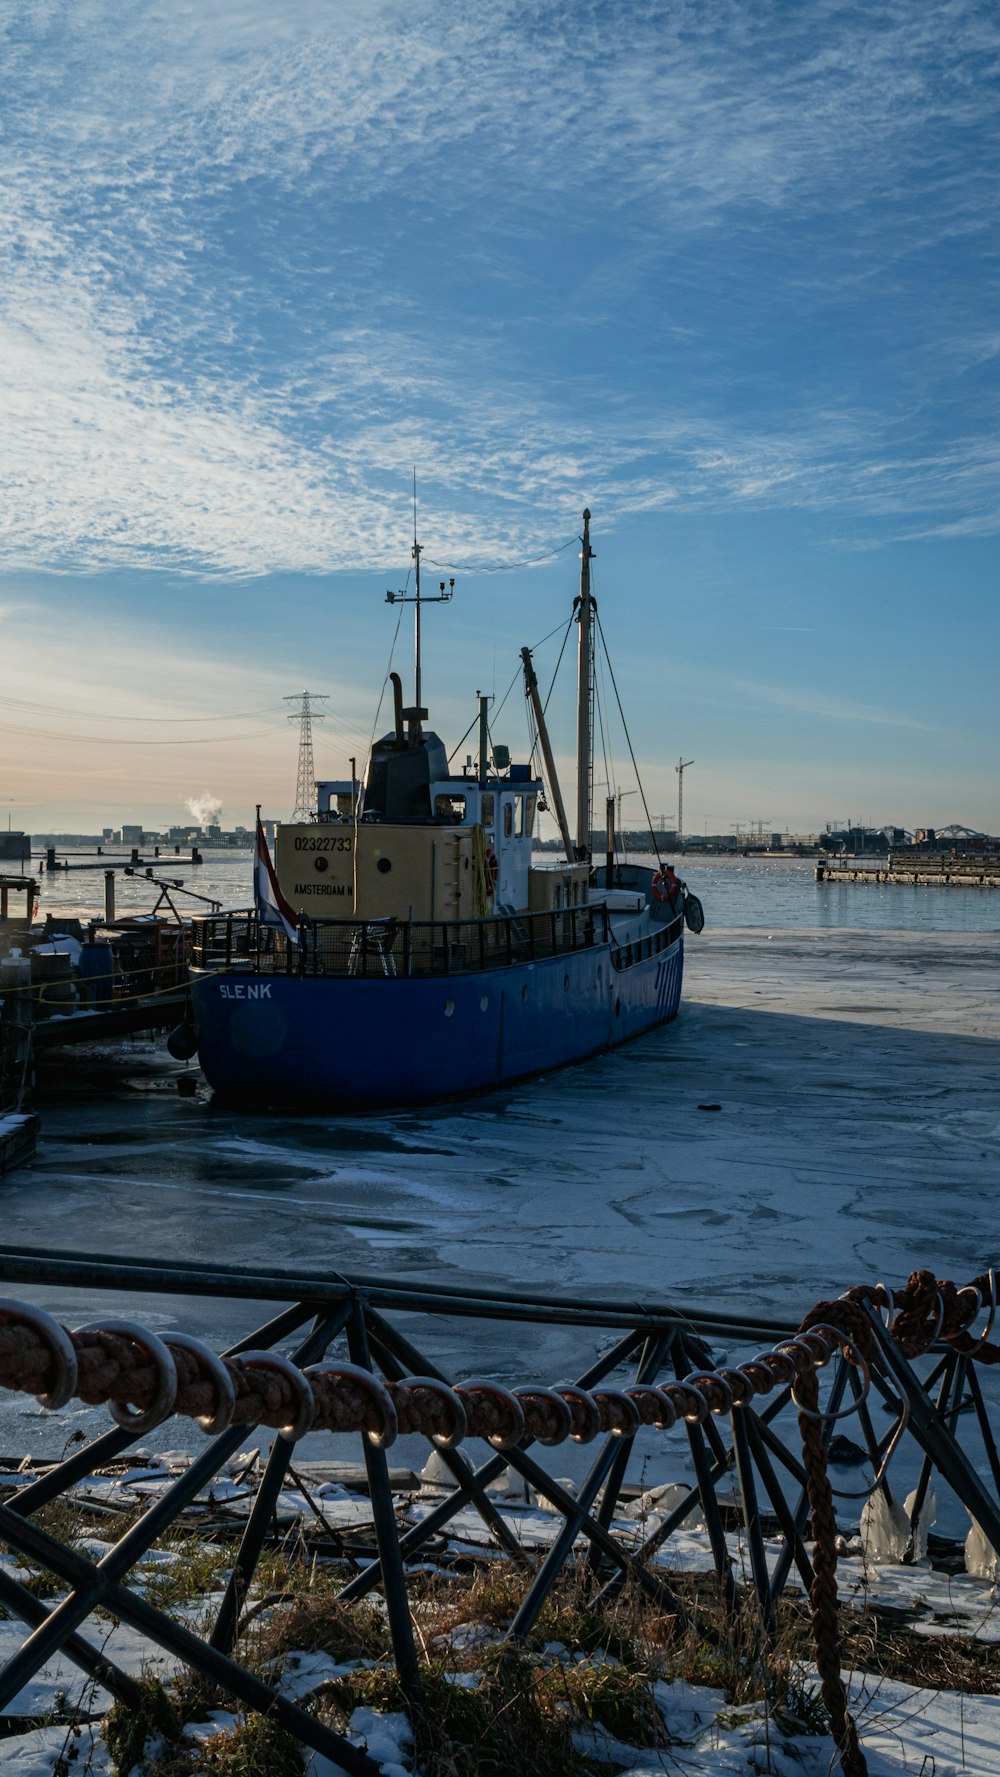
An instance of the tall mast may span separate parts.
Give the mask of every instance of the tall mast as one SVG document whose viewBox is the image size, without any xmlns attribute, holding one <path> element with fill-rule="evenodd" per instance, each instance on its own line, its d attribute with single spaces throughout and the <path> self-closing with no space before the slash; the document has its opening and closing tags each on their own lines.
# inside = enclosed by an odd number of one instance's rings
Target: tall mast
<svg viewBox="0 0 1000 1777">
<path fill-rule="evenodd" d="M 591 853 L 593 666 L 592 605 L 590 578 L 590 562 L 594 553 L 590 546 L 589 522 L 591 515 L 588 508 L 583 513 L 583 529 L 578 623 L 579 627 L 577 750 L 577 815 L 576 852 L 579 859 L 589 861 Z"/>
<path fill-rule="evenodd" d="M 422 701 L 421 694 L 421 606 L 420 565 L 421 547 L 417 539 L 417 504 L 415 467 L 413 477 L 413 520 L 414 528 L 412 552 L 412 558 L 415 564 L 414 637 L 415 656 L 414 679 L 415 690 L 414 701 L 416 712 L 417 737 L 419 739 Z"/>
</svg>

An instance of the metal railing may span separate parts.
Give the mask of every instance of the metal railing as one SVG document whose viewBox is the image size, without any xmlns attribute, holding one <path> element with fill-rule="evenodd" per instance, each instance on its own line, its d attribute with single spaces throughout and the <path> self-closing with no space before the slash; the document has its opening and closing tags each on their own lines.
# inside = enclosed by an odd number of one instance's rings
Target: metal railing
<svg viewBox="0 0 1000 1777">
<path fill-rule="evenodd" d="M 668 924 L 658 926 L 653 930 L 620 945 L 612 938 L 611 951 L 612 966 L 619 971 L 626 971 L 670 948 L 678 940 L 683 930 L 683 918 L 679 916 Z"/>
<path fill-rule="evenodd" d="M 659 1609 L 691 1625 L 693 1608 L 670 1587 L 672 1535 L 699 1516 L 723 1600 L 735 1611 L 741 1591 L 757 1612 L 764 1643 L 774 1644 L 776 1604 L 794 1568 L 812 1594 L 817 1651 L 833 1733 L 846 1777 L 860 1777 L 865 1768 L 851 1723 L 834 1707 L 840 1682 L 836 1630 L 818 1614 L 817 1585 L 835 1613 L 836 1529 L 825 1452 L 843 1412 L 853 1410 L 872 1478 L 846 1495 L 853 1510 L 878 1491 L 895 1511 L 887 1470 L 905 1431 L 920 1465 L 915 1494 L 901 1520 L 910 1537 L 902 1560 L 916 1560 L 919 1522 L 935 1473 L 996 1549 L 1000 1546 L 1000 1470 L 995 1421 L 977 1372 L 1000 1354 L 989 1341 L 999 1307 L 994 1270 L 961 1289 L 918 1271 L 901 1290 L 864 1285 L 787 1321 L 653 1302 L 608 1302 L 320 1272 L 286 1272 L 8 1247 L 0 1256 L 3 1283 L 110 1293 L 104 1317 L 71 1333 L 29 1302 L 0 1303 L 0 1379 L 55 1411 L 75 1396 L 108 1400 L 117 1424 L 0 1500 L 0 1541 L 59 1582 L 59 1603 L 36 1597 L 7 1566 L 0 1569 L 0 1603 L 34 1631 L 0 1666 L 0 1712 L 58 1649 L 128 1704 L 136 1683 L 80 1630 L 99 1605 L 249 1708 L 260 1710 L 358 1777 L 376 1777 L 375 1762 L 247 1667 L 243 1615 L 298 1440 L 313 1426 L 361 1435 L 375 1545 L 338 1593 L 341 1606 L 382 1593 L 399 1676 L 412 1703 L 419 1700 L 421 1678 L 406 1573 L 469 1507 L 522 1578 L 523 1595 L 506 1634 L 515 1643 L 526 1638 L 581 1537 L 588 1547 L 594 1610 L 629 1580 Z M 243 1444 L 250 1424 L 278 1429 L 208 1634 L 176 1622 L 144 1596 L 134 1569 Z M 36 1513 L 124 1452 L 174 1410 L 196 1420 L 208 1440 L 183 1473 L 170 1480 L 98 1563 L 36 1522 Z M 497 1323 L 497 1367 L 503 1374 L 511 1351 L 503 1323 L 564 1330 L 573 1382 L 455 1381 L 429 1355 L 443 1321 L 460 1350 L 469 1319 Z M 170 1297 L 242 1303 L 246 1330 L 221 1358 L 194 1338 L 118 1319 L 123 1291 L 157 1303 L 157 1324 L 174 1319 Z M 398 1428 L 436 1444 L 452 1482 L 446 1496 L 404 1528 L 397 1519 L 386 1450 Z M 645 1472 L 639 1434 L 682 1440 L 692 1473 L 648 1523 L 634 1520 L 626 1537 L 615 1520 L 629 1471 Z M 532 1560 L 488 1489 L 505 1466 L 539 1490 L 563 1524 L 545 1555 Z M 532 1447 L 572 1440 L 595 1448 L 575 1495 L 537 1460 Z M 719 1366 L 705 1340 L 715 1337 L 728 1348 L 775 1342 L 759 1355 Z M 957 1418 L 965 1406 L 982 1445 L 977 1465 L 967 1455 Z M 820 1407 L 816 1370 L 828 1366 L 829 1394 Z M 888 1429 L 876 1425 L 875 1403 L 889 1409 Z M 735 1525 L 744 1557 L 735 1563 L 730 1541 Z M 494 1446 L 465 1453 L 466 1435 Z"/>
<path fill-rule="evenodd" d="M 532 913 L 500 914 L 485 919 L 425 921 L 395 919 L 303 921 L 298 944 L 261 925 L 253 909 L 201 917 L 193 920 L 192 965 L 203 970 L 246 968 L 259 972 L 306 976 L 363 977 L 378 978 L 453 975 L 508 967 L 512 964 L 546 959 L 610 942 L 608 909 L 602 905 Z"/>
</svg>

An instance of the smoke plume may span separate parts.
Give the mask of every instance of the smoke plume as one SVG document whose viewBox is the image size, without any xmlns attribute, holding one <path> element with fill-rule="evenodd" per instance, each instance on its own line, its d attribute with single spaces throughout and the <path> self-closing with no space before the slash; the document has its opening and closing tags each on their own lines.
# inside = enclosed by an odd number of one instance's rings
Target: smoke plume
<svg viewBox="0 0 1000 1777">
<path fill-rule="evenodd" d="M 206 791 L 199 796 L 187 798 L 185 805 L 194 819 L 202 828 L 220 824 L 223 807 L 221 800 Z"/>
</svg>

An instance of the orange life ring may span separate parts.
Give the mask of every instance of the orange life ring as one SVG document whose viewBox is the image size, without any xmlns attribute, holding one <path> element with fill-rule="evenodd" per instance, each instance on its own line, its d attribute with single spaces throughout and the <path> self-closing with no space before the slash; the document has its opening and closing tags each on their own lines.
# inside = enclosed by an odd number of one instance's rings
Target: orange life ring
<svg viewBox="0 0 1000 1777">
<path fill-rule="evenodd" d="M 680 886 L 678 879 L 670 866 L 665 866 L 655 874 L 652 881 L 651 890 L 654 899 L 663 902 L 672 900 Z"/>
</svg>

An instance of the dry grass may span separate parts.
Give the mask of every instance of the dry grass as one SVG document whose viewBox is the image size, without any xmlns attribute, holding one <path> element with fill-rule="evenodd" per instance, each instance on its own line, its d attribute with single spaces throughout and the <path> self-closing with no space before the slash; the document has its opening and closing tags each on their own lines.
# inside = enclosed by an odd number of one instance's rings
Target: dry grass
<svg viewBox="0 0 1000 1777">
<path fill-rule="evenodd" d="M 263 1556 L 242 1622 L 236 1657 L 273 1684 L 291 1652 L 325 1652 L 346 1670 L 320 1684 L 305 1705 L 341 1733 L 358 1707 L 409 1712 L 414 1732 L 413 1766 L 431 1777 L 588 1777 L 598 1766 L 572 1739 L 583 1728 L 662 1754 L 670 1752 L 670 1734 L 655 1701 L 655 1681 L 681 1679 L 719 1689 L 736 1709 L 752 1704 L 765 1712 L 785 1735 L 823 1732 L 825 1718 L 807 1677 L 814 1660 L 808 1606 L 793 1596 L 779 1601 L 775 1645 L 768 1643 L 751 1593 L 729 1613 L 713 1575 L 675 1575 L 669 1582 L 686 1609 L 688 1624 L 658 1607 L 632 1584 L 599 1603 L 600 1584 L 584 1558 L 564 1570 L 530 1631 L 516 1646 L 505 1639 L 532 1577 L 500 1559 L 461 1570 L 414 1573 L 409 1581 L 414 1627 L 422 1662 L 420 1696 L 407 1699 L 394 1668 L 388 1623 L 379 1602 L 342 1603 L 343 1566 L 314 1558 L 301 1535 Z M 299 1777 L 302 1761 L 297 1743 L 273 1723 L 251 1716 L 230 1730 L 195 1742 L 181 1738 L 182 1725 L 234 1704 L 188 1673 L 165 1689 L 153 1680 L 144 1681 L 141 1708 L 111 1710 L 104 1733 L 118 1773 L 138 1766 L 149 1777 Z M 876 1613 L 844 1609 L 841 1618 L 844 1665 L 942 1691 L 1000 1693 L 1000 1649 L 959 1635 L 923 1637 Z M 162 1608 L 188 1610 L 218 1585 L 236 1550 L 212 1548 L 176 1533 L 164 1543 L 179 1557 L 172 1564 L 146 1566 L 138 1575 L 147 1596 Z M 46 1528 L 69 1545 L 97 1527 L 62 1499 L 39 1515 Z M 40 1590 L 63 1589 L 28 1564 L 21 1569 L 25 1581 Z M 143 1764 L 143 1748 L 155 1740 L 162 1750 Z"/>
</svg>

